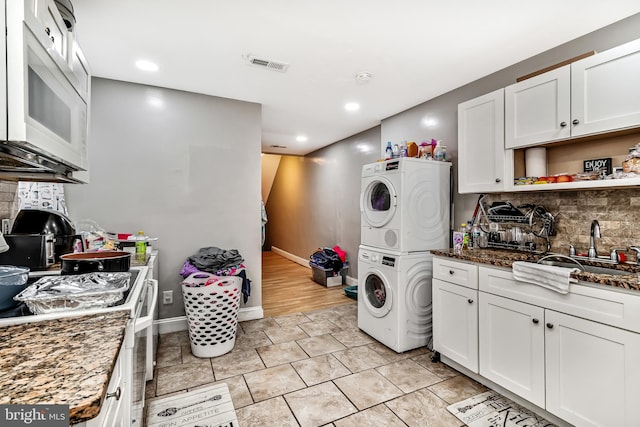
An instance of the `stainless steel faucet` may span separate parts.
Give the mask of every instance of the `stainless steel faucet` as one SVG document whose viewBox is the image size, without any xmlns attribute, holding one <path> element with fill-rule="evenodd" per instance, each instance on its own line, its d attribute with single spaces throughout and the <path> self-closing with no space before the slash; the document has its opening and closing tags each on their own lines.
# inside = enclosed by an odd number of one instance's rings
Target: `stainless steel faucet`
<svg viewBox="0 0 640 427">
<path fill-rule="evenodd" d="M 597 220 L 593 220 L 591 224 L 590 235 L 590 246 L 588 250 L 588 258 L 592 259 L 597 257 L 597 251 L 595 247 L 595 238 L 601 238 L 599 222 Z"/>
</svg>

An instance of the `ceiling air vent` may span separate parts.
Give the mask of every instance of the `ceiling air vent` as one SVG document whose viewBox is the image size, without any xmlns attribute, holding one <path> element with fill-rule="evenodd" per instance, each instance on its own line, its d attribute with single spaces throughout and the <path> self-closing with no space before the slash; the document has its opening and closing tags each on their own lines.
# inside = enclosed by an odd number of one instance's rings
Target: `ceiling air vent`
<svg viewBox="0 0 640 427">
<path fill-rule="evenodd" d="M 289 64 L 281 62 L 274 61 L 256 57 L 251 55 L 246 55 L 245 57 L 251 65 L 275 71 L 281 72 L 283 73 L 287 71 Z"/>
</svg>

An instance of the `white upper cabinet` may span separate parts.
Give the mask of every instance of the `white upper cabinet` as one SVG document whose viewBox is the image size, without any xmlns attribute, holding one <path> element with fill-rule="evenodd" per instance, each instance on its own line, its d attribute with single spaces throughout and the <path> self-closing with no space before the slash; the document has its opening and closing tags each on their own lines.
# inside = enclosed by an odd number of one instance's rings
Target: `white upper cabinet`
<svg viewBox="0 0 640 427">
<path fill-rule="evenodd" d="M 458 105 L 458 193 L 469 193 L 495 192 L 505 190 L 505 162 L 504 135 L 504 88 L 493 92 L 465 102 Z"/>
<path fill-rule="evenodd" d="M 505 88 L 505 148 L 516 148 L 570 137 L 571 108 L 570 104 L 571 74 L 570 65 L 562 67 L 509 86 Z"/>
<path fill-rule="evenodd" d="M 509 86 L 505 88 L 505 149 L 518 148 L 581 136 L 603 133 L 640 126 L 640 51 L 640 39 L 639 39 L 542 74 Z"/>
<path fill-rule="evenodd" d="M 612 130 L 640 126 L 640 39 L 639 39 L 576 62 L 571 65 L 572 132 L 572 136 L 584 135 L 604 132 Z"/>
</svg>

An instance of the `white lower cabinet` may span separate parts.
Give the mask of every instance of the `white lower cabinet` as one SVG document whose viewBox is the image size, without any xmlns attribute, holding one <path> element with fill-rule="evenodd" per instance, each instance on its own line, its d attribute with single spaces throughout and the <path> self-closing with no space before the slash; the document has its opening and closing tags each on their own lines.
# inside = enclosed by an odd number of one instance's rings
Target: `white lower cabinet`
<svg viewBox="0 0 640 427">
<path fill-rule="evenodd" d="M 575 426 L 640 426 L 640 405 L 637 398 L 640 381 L 640 329 L 637 316 L 640 311 L 640 293 L 625 292 L 603 286 L 572 285 L 569 294 L 563 294 L 532 284 L 515 281 L 510 270 L 454 261 L 449 258 L 434 257 L 433 304 L 434 350 L 459 365 Z M 455 276 L 476 278 L 473 268 L 477 268 L 477 290 L 456 284 Z M 465 271 L 465 275 L 457 274 L 458 267 Z"/>
<path fill-rule="evenodd" d="M 98 416 L 84 423 L 76 424 L 74 426 L 87 427 L 130 427 L 128 412 L 129 412 L 129 406 L 128 402 L 130 393 L 127 387 L 129 382 L 127 380 L 130 367 L 129 357 L 130 351 L 123 346 L 117 359 L 106 391 L 106 395 L 102 403 L 100 412 Z"/>
<path fill-rule="evenodd" d="M 432 282 L 433 314 L 433 328 L 434 350 L 465 367 L 474 373 L 478 373 L 478 317 L 477 290 L 461 286 L 434 278 Z"/>
<path fill-rule="evenodd" d="M 540 407 L 545 407 L 545 380 L 544 309 L 536 306 L 481 292 L 479 298 L 479 374 Z"/>
<path fill-rule="evenodd" d="M 640 426 L 640 407 L 637 396 L 640 383 L 640 334 L 601 324 L 550 310 L 545 312 L 546 407 L 548 411 L 577 426 Z"/>
</svg>

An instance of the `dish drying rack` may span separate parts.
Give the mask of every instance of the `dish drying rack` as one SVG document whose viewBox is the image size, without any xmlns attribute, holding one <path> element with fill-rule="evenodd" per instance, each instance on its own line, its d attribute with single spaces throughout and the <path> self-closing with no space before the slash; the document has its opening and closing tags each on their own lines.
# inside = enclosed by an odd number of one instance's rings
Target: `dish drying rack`
<svg viewBox="0 0 640 427">
<path fill-rule="evenodd" d="M 491 248 L 515 250 L 541 254 L 547 253 L 551 247 L 551 243 L 549 237 L 555 235 L 555 217 L 542 205 L 525 204 L 517 207 L 509 202 L 497 202 L 491 207 L 487 209 L 484 202 L 486 195 L 481 195 L 478 201 L 478 207 L 479 215 L 474 218 L 474 223 L 478 225 L 486 237 L 486 247 Z"/>
</svg>

